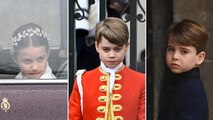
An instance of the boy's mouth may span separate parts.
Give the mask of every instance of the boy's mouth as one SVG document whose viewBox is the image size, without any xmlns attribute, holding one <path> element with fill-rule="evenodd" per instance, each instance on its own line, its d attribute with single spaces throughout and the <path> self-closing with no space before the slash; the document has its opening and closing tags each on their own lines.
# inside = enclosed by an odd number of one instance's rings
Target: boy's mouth
<svg viewBox="0 0 213 120">
<path fill-rule="evenodd" d="M 172 63 L 170 66 L 173 68 L 179 68 L 180 66 L 178 64 Z"/>
<path fill-rule="evenodd" d="M 107 63 L 112 65 L 116 63 L 116 61 L 107 61 L 109 62 Z"/>
</svg>

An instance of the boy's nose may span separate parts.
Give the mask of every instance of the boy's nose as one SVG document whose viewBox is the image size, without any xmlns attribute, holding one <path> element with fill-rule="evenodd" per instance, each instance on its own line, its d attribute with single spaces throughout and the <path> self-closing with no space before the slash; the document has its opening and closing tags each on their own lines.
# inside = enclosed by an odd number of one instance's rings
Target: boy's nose
<svg viewBox="0 0 213 120">
<path fill-rule="evenodd" d="M 109 56 L 110 58 L 114 58 L 115 56 L 115 52 L 114 51 L 110 51 Z"/>
<path fill-rule="evenodd" d="M 179 53 L 178 52 L 174 52 L 173 57 L 174 60 L 177 60 L 179 56 Z"/>
</svg>

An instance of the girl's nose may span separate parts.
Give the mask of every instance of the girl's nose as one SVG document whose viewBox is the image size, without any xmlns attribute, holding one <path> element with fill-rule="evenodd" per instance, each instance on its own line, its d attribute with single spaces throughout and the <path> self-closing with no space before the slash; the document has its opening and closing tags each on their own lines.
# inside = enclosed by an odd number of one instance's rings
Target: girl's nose
<svg viewBox="0 0 213 120">
<path fill-rule="evenodd" d="M 32 68 L 33 71 L 38 71 L 39 69 L 38 65 L 35 63 L 33 63 Z"/>
</svg>

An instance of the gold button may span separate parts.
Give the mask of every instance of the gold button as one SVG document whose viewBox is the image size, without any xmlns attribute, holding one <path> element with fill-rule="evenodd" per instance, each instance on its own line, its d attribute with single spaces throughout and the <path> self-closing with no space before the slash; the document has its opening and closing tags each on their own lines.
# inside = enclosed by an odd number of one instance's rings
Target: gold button
<svg viewBox="0 0 213 120">
<path fill-rule="evenodd" d="M 115 115 L 114 120 L 123 120 L 125 119 L 121 116 L 116 116 Z"/>
<path fill-rule="evenodd" d="M 122 88 L 121 84 L 114 84 L 113 90 L 120 90 Z"/>
<path fill-rule="evenodd" d="M 109 78 L 109 76 L 103 75 L 100 77 L 100 81 L 107 81 L 107 78 Z"/>
<path fill-rule="evenodd" d="M 99 102 L 106 102 L 106 96 L 99 96 L 99 99 L 98 97 Z"/>
<path fill-rule="evenodd" d="M 122 106 L 120 105 L 113 105 L 113 110 L 116 111 L 121 111 L 122 110 Z"/>
<path fill-rule="evenodd" d="M 123 77 L 119 74 L 115 74 L 115 80 L 121 80 L 122 78 Z"/>
<path fill-rule="evenodd" d="M 115 100 L 119 100 L 123 97 L 119 94 L 113 94 L 113 98 L 111 99 Z"/>
<path fill-rule="evenodd" d="M 98 117 L 98 118 L 95 119 L 97 120 L 104 120 L 104 118 L 102 118 Z"/>
<path fill-rule="evenodd" d="M 99 88 L 100 91 L 102 92 L 106 91 L 106 85 L 101 85 Z"/>
<path fill-rule="evenodd" d="M 105 106 L 99 106 L 97 109 L 98 112 L 103 112 L 101 113 L 105 112 Z"/>
</svg>

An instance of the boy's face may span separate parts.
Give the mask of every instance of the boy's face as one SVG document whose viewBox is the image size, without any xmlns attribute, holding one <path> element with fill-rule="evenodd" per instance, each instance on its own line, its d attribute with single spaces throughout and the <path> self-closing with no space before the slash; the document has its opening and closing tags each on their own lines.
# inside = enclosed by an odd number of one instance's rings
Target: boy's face
<svg viewBox="0 0 213 120">
<path fill-rule="evenodd" d="M 178 44 L 174 44 L 176 43 L 169 42 L 167 48 L 166 57 L 166 61 L 167 65 L 173 73 L 180 73 L 188 71 L 195 67 L 199 66 L 204 60 L 205 56 L 205 52 L 201 52 L 198 54 L 197 55 L 195 47 L 191 46 L 185 46 Z"/>
<path fill-rule="evenodd" d="M 123 62 L 125 56 L 128 49 L 128 45 L 119 46 L 111 43 L 106 39 L 103 37 L 102 36 L 99 44 L 98 45 L 96 41 L 96 49 L 99 54 L 100 59 L 104 64 L 107 67 L 112 69 L 114 68 L 122 62 Z"/>
<path fill-rule="evenodd" d="M 21 71 L 23 75 L 30 79 L 40 79 L 40 78 L 44 73 L 46 69 L 48 57 L 48 53 L 45 48 L 44 46 L 37 47 L 29 46 L 31 47 L 24 48 L 18 51 L 17 56 L 16 54 L 17 58 L 16 60 L 15 58 L 15 62 L 18 64 Z"/>
</svg>

